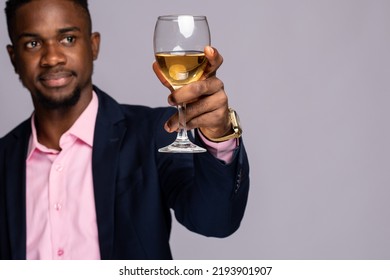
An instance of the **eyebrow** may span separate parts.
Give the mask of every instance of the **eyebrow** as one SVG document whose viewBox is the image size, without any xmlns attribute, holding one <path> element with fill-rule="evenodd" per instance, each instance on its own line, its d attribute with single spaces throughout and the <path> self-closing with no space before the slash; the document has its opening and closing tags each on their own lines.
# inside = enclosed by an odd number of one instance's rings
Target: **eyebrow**
<svg viewBox="0 0 390 280">
<path fill-rule="evenodd" d="M 65 27 L 67 28 L 62 28 L 58 30 L 59 35 L 60 34 L 64 34 L 70 32 L 81 32 L 81 29 L 78 27 Z M 33 38 L 40 37 L 38 33 L 23 32 L 25 33 L 21 33 L 17 38 L 17 40 L 20 40 L 22 38 L 29 37 Z"/>
<path fill-rule="evenodd" d="M 65 28 L 59 29 L 59 33 L 61 34 L 71 32 L 81 32 L 81 29 L 78 27 L 69 27 Z"/>
</svg>

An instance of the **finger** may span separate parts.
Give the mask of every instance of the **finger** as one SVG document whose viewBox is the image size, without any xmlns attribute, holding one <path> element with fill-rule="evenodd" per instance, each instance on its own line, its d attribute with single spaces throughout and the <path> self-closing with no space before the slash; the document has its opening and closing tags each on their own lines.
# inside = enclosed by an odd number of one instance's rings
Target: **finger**
<svg viewBox="0 0 390 280">
<path fill-rule="evenodd" d="M 221 90 L 213 95 L 205 97 L 193 103 L 187 105 L 186 112 L 187 125 L 188 129 L 192 129 L 202 127 L 220 127 L 221 123 L 225 124 L 228 111 L 228 100 L 225 92 Z"/>
<path fill-rule="evenodd" d="M 217 69 L 221 66 L 223 62 L 223 58 L 219 53 L 217 49 L 210 46 L 206 46 L 204 50 L 205 55 L 208 60 L 208 63 L 204 71 L 203 79 L 215 75 Z"/>
<path fill-rule="evenodd" d="M 226 95 L 224 91 L 220 89 L 220 91 L 210 96 L 204 97 L 200 99 L 193 103 L 187 104 L 185 111 L 186 117 L 187 129 L 191 129 L 201 127 L 218 128 L 225 125 L 227 120 L 228 104 L 228 100 Z M 178 114 L 174 114 L 166 123 L 165 128 L 168 132 L 176 131 L 179 127 L 178 118 Z"/>
<path fill-rule="evenodd" d="M 197 100 L 206 96 L 212 95 L 217 92 L 224 89 L 224 83 L 216 77 L 211 77 L 202 81 L 194 82 L 179 89 L 175 91 L 170 94 L 168 100 L 171 105 L 177 105 L 185 103 L 191 103 Z"/>
<path fill-rule="evenodd" d="M 219 108 L 217 110 L 203 114 L 193 119 L 187 123 L 187 129 L 193 129 L 197 128 L 201 129 L 202 133 L 208 138 L 217 138 L 227 134 L 230 131 L 231 127 L 227 108 Z"/>
<path fill-rule="evenodd" d="M 165 130 L 170 133 L 175 132 L 177 132 L 179 129 L 179 122 L 178 111 L 174 114 L 165 122 L 164 127 Z"/>
<path fill-rule="evenodd" d="M 154 62 L 152 66 L 153 68 L 153 70 L 160 81 L 164 86 L 168 88 L 172 91 L 173 91 L 173 89 L 169 82 L 166 79 L 162 73 L 162 72 L 157 62 Z"/>
</svg>

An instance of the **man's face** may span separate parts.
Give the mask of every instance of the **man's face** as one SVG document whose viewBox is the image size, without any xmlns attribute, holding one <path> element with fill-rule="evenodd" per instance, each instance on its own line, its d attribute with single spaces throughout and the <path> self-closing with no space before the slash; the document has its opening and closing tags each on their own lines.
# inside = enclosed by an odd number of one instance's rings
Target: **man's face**
<svg viewBox="0 0 390 280">
<path fill-rule="evenodd" d="M 31 92 L 34 103 L 51 108 L 59 108 L 72 105 L 77 102 L 79 95 L 91 91 L 92 84 L 91 79 L 93 68 L 93 60 L 97 58 L 100 39 L 99 34 L 90 34 L 90 26 L 87 16 L 81 7 L 69 0 L 35 0 L 21 6 L 16 12 L 11 35 L 13 46 L 8 46 L 8 50 L 15 69 L 25 87 Z"/>
</svg>

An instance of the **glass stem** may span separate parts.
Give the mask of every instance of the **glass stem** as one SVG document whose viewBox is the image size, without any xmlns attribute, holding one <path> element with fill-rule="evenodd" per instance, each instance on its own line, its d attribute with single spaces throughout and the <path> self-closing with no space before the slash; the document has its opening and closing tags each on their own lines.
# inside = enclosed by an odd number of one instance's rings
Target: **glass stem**
<svg viewBox="0 0 390 280">
<path fill-rule="evenodd" d="M 180 141 L 188 141 L 188 138 L 186 126 L 186 104 L 182 104 L 177 106 L 178 111 L 179 123 L 179 130 L 177 136 L 177 140 Z"/>
</svg>

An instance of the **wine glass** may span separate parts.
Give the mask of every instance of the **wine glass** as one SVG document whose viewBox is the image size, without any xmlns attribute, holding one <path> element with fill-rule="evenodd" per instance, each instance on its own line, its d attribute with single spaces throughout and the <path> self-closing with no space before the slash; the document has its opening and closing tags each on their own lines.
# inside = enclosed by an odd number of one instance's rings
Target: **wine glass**
<svg viewBox="0 0 390 280">
<path fill-rule="evenodd" d="M 204 52 L 204 47 L 210 45 L 210 32 L 206 16 L 178 15 L 168 15 L 166 16 L 159 16 L 156 23 L 154 34 L 154 51 L 157 62 L 161 70 L 163 75 L 170 84 L 174 90 L 178 89 L 183 86 L 197 80 L 201 77 L 208 62 Z M 194 144 L 188 138 L 186 126 L 186 104 L 181 104 L 177 106 L 179 119 L 179 130 L 175 141 L 171 144 L 165 147 L 159 149 L 159 152 L 176 153 L 196 153 L 205 152 L 205 149 Z"/>
</svg>

